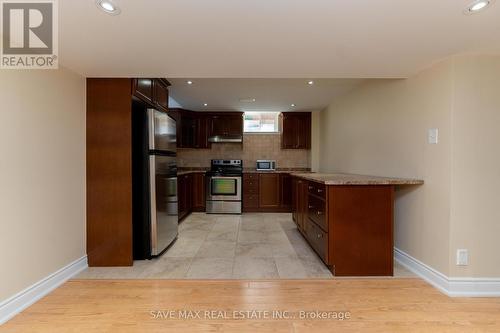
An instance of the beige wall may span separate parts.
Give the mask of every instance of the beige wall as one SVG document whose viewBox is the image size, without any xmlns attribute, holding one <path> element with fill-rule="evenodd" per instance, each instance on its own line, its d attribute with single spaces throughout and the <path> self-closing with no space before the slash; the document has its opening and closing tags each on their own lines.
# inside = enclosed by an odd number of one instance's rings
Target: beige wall
<svg viewBox="0 0 500 333">
<path fill-rule="evenodd" d="M 399 189 L 396 194 L 397 198 L 395 208 L 395 246 L 444 273 L 448 274 L 448 268 L 450 193 L 450 130 L 452 86 L 452 64 L 448 61 L 407 80 L 381 80 L 369 81 L 356 88 L 346 96 L 332 103 L 327 110 L 321 112 L 321 128 L 320 167 L 321 171 L 329 171 L 401 177 L 417 177 L 425 180 L 426 186 Z M 426 141 L 428 128 L 439 127 L 440 144 L 430 146 Z"/>
<path fill-rule="evenodd" d="M 482 57 L 455 57 L 455 85 L 453 123 L 453 149 L 451 231 L 450 254 L 451 276 L 494 277 L 500 277 L 500 112 L 500 57 L 480 56 Z M 455 253 L 458 248 L 468 249 L 470 254 L 470 266 L 455 266 Z"/>
<path fill-rule="evenodd" d="M 320 124 L 321 112 L 312 112 L 311 135 L 311 171 L 318 172 L 320 167 L 320 142 L 321 138 L 320 131 Z"/>
<path fill-rule="evenodd" d="M 279 134 L 244 134 L 243 139 L 243 147 L 239 144 L 230 144 L 224 143 L 212 144 L 212 149 L 199 150 L 189 149 L 180 149 L 178 152 L 178 163 L 179 167 L 210 167 L 210 159 L 242 159 L 245 168 L 255 168 L 256 160 L 263 159 L 277 160 L 277 168 L 310 168 L 310 150 L 305 150 L 289 149 L 285 150 L 281 149 L 281 138 Z"/>
<path fill-rule="evenodd" d="M 320 170 L 404 177 L 417 177 L 425 180 L 425 186 L 401 188 L 396 191 L 395 221 L 395 246 L 450 277 L 500 277 L 500 242 L 496 239 L 500 232 L 500 214 L 496 207 L 500 201 L 500 151 L 497 147 L 500 140 L 500 57 L 463 56 L 451 58 L 407 80 L 378 80 L 368 81 L 321 112 Z M 457 248 L 469 249 L 470 265 L 463 267 L 455 266 Z M 427 144 L 428 128 L 439 128 L 439 144 Z"/>
<path fill-rule="evenodd" d="M 75 260 L 85 255 L 85 79 L 66 70 L 10 71 L 4 70 L 0 72 L 0 153 L 0 302 L 31 285 Z"/>
</svg>

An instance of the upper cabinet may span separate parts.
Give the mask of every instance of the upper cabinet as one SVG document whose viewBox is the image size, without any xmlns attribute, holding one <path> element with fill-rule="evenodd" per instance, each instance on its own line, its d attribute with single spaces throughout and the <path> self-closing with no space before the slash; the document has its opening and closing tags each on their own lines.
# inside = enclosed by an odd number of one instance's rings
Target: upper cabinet
<svg viewBox="0 0 500 333">
<path fill-rule="evenodd" d="M 168 87 L 170 84 L 167 80 L 163 79 L 143 78 L 137 78 L 133 79 L 132 86 L 132 94 L 137 98 L 148 104 L 153 107 L 164 111 L 168 111 Z"/>
<path fill-rule="evenodd" d="M 169 97 L 168 86 L 163 80 L 155 80 L 154 83 L 154 102 L 156 106 L 165 111 L 169 110 L 168 109 L 168 101 Z"/>
<path fill-rule="evenodd" d="M 281 149 L 311 149 L 311 112 L 284 112 L 281 114 L 282 126 L 282 132 Z"/>
<path fill-rule="evenodd" d="M 208 142 L 209 128 L 209 115 L 201 112 L 195 112 L 178 108 L 169 109 L 169 114 L 176 120 L 177 128 L 177 148 L 188 148 L 205 149 L 210 148 L 210 143 Z"/>
<path fill-rule="evenodd" d="M 212 147 L 208 141 L 209 133 L 210 130 L 209 125 L 209 116 L 202 114 L 197 114 L 195 118 L 195 133 L 194 148 L 201 149 L 206 149 Z"/>
<path fill-rule="evenodd" d="M 213 136 L 237 136 L 241 137 L 243 134 L 243 118 L 242 113 L 230 112 L 222 112 L 218 113 L 210 112 L 198 112 L 177 108 L 172 108 L 167 111 L 176 120 L 177 126 L 177 148 L 206 149 L 211 148 L 211 144 L 208 139 Z"/>
<path fill-rule="evenodd" d="M 210 117 L 211 125 L 211 130 L 210 136 L 243 136 L 243 114 L 239 112 L 221 112 L 219 113 L 212 113 Z"/>
</svg>

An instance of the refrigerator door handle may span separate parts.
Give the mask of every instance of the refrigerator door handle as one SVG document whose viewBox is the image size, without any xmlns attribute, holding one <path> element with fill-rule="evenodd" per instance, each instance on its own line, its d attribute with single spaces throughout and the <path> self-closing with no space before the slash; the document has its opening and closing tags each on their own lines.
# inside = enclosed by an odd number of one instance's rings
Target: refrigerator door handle
<svg viewBox="0 0 500 333">
<path fill-rule="evenodd" d="M 151 155 L 149 163 L 150 195 L 150 214 L 151 214 L 150 218 L 151 222 L 150 225 L 151 245 L 150 243 L 151 249 L 151 253 L 153 254 L 157 253 L 158 249 L 157 238 L 157 218 L 156 195 L 156 166 L 155 155 Z"/>
</svg>

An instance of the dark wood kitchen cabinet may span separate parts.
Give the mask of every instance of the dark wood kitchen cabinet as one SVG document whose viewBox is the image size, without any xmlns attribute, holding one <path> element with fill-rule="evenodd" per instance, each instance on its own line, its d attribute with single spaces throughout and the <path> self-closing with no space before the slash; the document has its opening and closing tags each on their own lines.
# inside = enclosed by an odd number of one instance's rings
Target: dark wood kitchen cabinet
<svg viewBox="0 0 500 333">
<path fill-rule="evenodd" d="M 189 215 L 192 209 L 192 174 L 183 174 L 178 176 L 178 209 L 179 221 L 183 220 L 183 219 Z"/>
<path fill-rule="evenodd" d="M 243 178 L 243 212 L 254 212 L 259 210 L 259 173 L 244 173 Z"/>
<path fill-rule="evenodd" d="M 280 183 L 280 173 L 261 173 L 259 176 L 259 187 L 260 191 L 259 200 L 259 208 L 279 208 L 281 204 L 280 203 L 280 194 L 281 190 Z"/>
<path fill-rule="evenodd" d="M 132 112 L 137 106 L 141 111 L 158 103 L 165 109 L 168 109 L 168 81 L 160 78 L 86 78 L 86 168 L 87 172 L 86 199 L 87 256 L 89 266 L 131 266 L 133 262 L 133 223 L 132 200 L 133 196 L 132 165 Z M 154 91 L 155 83 L 161 83 L 161 88 L 167 91 Z"/>
<path fill-rule="evenodd" d="M 132 80 L 132 95 L 153 107 L 163 111 L 168 111 L 168 88 L 170 84 L 167 80 L 163 79 L 153 78 L 137 78 Z"/>
<path fill-rule="evenodd" d="M 304 233 L 307 219 L 308 201 L 308 182 L 304 180 L 294 177 L 292 181 L 292 215 L 293 219 L 297 226 L 300 232 Z"/>
<path fill-rule="evenodd" d="M 183 220 L 193 212 L 203 212 L 206 210 L 205 193 L 206 189 L 205 176 L 205 172 L 190 172 L 178 176 L 178 208 L 179 222 Z"/>
<path fill-rule="evenodd" d="M 292 179 L 289 173 L 267 172 L 260 173 L 252 172 L 243 174 L 243 212 L 290 212 L 292 207 Z"/>
<path fill-rule="evenodd" d="M 208 149 L 212 146 L 208 141 L 209 134 L 210 130 L 209 125 L 209 117 L 200 113 L 195 116 L 195 125 L 194 123 L 195 129 L 194 148 L 199 149 Z"/>
<path fill-rule="evenodd" d="M 335 276 L 393 276 L 393 220 L 394 186 L 388 185 L 333 185 L 327 186 L 321 183 L 293 176 L 293 196 L 292 215 L 298 229 L 314 250 Z"/>
<path fill-rule="evenodd" d="M 177 134 L 177 148 L 206 149 L 211 147 L 208 141 L 209 131 L 209 116 L 199 112 L 195 112 L 178 108 L 173 108 L 169 110 L 169 114 L 176 120 Z"/>
<path fill-rule="evenodd" d="M 154 79 L 154 96 L 153 100 L 156 107 L 157 106 L 160 110 L 167 111 L 168 111 L 168 106 L 169 94 L 168 87 L 167 83 L 163 80 L 156 79 L 155 81 Z"/>
<path fill-rule="evenodd" d="M 281 208 L 282 208 L 287 211 L 290 211 L 292 206 L 292 178 L 290 174 L 284 173 L 280 173 L 280 196 L 281 196 L 280 200 Z"/>
<path fill-rule="evenodd" d="M 281 115 L 282 128 L 281 139 L 281 149 L 311 149 L 311 112 L 283 112 Z"/>
<path fill-rule="evenodd" d="M 211 113 L 210 120 L 210 136 L 243 136 L 243 113 L 239 112 L 220 112 L 218 113 Z"/>
<path fill-rule="evenodd" d="M 204 212 L 206 209 L 206 190 L 205 173 L 192 173 L 192 211 L 199 212 Z"/>
</svg>

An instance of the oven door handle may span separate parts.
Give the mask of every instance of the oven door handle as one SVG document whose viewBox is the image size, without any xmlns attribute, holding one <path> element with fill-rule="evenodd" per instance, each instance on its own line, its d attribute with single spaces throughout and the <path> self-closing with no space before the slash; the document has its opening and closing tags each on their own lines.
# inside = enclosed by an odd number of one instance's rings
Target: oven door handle
<svg viewBox="0 0 500 333">
<path fill-rule="evenodd" d="M 235 176 L 210 176 L 211 181 L 212 180 L 223 179 L 228 179 L 239 180 L 243 177 Z"/>
</svg>

